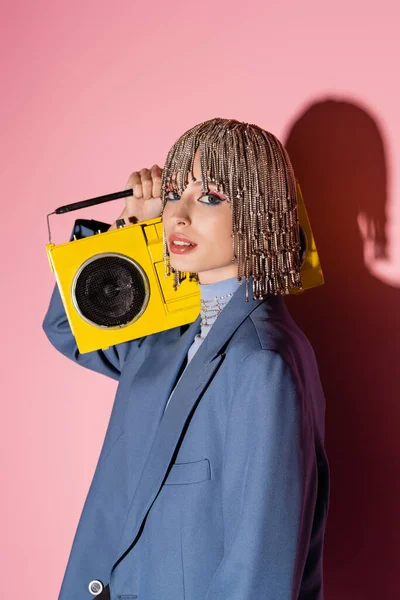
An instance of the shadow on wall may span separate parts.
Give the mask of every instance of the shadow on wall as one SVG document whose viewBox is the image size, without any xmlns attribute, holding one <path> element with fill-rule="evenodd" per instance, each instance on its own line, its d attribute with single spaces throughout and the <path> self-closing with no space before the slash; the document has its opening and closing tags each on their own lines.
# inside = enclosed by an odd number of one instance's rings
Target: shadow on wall
<svg viewBox="0 0 400 600">
<path fill-rule="evenodd" d="M 400 356 L 400 289 L 384 283 L 373 275 L 364 263 L 363 241 L 358 224 L 359 213 L 364 213 L 376 233 L 376 259 L 385 260 L 387 243 L 385 236 L 387 192 L 384 146 L 377 125 L 364 110 L 350 103 L 328 100 L 310 106 L 292 126 L 285 143 L 301 186 L 325 276 L 325 285 L 298 296 L 288 297 L 286 302 L 291 313 L 310 340 L 316 353 L 327 403 L 326 424 L 326 447 L 331 470 L 330 508 L 326 532 L 324 558 L 325 600 L 391 600 L 399 596 L 400 572 L 397 558 L 400 545 L 400 521 L 398 514 L 400 503 L 400 453 L 399 434 L 400 400 L 399 370 Z"/>
</svg>

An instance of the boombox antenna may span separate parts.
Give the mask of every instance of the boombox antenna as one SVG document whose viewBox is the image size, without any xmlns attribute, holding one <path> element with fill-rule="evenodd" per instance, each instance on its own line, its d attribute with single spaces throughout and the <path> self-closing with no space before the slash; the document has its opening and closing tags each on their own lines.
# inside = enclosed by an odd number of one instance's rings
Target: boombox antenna
<svg viewBox="0 0 400 600">
<path fill-rule="evenodd" d="M 51 234 L 49 221 L 49 217 L 54 214 L 62 214 L 102 203 L 122 198 L 133 195 L 133 188 L 128 188 L 128 189 L 121 191 L 93 198 L 62 206 L 58 208 L 53 212 L 47 215 L 47 223 L 49 238 L 49 243 L 51 243 Z"/>
<path fill-rule="evenodd" d="M 49 221 L 49 217 L 54 214 L 56 213 L 52 212 L 47 215 L 47 224 L 49 239 L 49 243 L 52 243 L 51 236 L 50 225 Z"/>
</svg>

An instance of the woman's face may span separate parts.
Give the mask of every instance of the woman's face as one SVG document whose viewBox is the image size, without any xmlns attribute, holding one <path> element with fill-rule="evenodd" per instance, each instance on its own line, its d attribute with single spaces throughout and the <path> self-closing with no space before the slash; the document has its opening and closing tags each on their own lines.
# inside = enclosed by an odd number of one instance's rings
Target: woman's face
<svg viewBox="0 0 400 600">
<path fill-rule="evenodd" d="M 231 233 L 232 229 L 232 218 L 230 201 L 221 192 L 217 192 L 214 183 L 209 185 L 210 193 L 202 196 L 201 187 L 200 153 L 196 151 L 193 170 L 196 181 L 189 175 L 189 182 L 181 196 L 171 189 L 167 194 L 165 207 L 162 215 L 171 265 L 174 269 L 186 272 L 198 273 L 200 283 L 207 284 L 237 276 L 237 261 L 232 263 L 233 254 Z M 182 245 L 183 240 L 191 242 L 192 246 Z M 174 244 L 173 239 L 182 243 Z"/>
</svg>

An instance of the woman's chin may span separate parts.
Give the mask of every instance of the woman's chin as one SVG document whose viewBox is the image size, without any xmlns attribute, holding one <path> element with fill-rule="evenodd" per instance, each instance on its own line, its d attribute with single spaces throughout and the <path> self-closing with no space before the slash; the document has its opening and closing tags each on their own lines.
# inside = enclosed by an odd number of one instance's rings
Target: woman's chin
<svg viewBox="0 0 400 600">
<path fill-rule="evenodd" d="M 197 261 L 190 260 L 184 259 L 178 259 L 170 257 L 170 266 L 176 270 L 178 271 L 187 272 L 197 273 L 198 271 L 198 266 L 196 263 Z"/>
</svg>

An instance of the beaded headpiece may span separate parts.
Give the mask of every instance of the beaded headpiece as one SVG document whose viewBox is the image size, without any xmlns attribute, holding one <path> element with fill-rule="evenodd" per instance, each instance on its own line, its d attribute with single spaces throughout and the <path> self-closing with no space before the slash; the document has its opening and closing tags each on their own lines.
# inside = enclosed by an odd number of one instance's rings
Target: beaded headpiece
<svg viewBox="0 0 400 600">
<path fill-rule="evenodd" d="M 164 210 L 168 192 L 171 188 L 181 195 L 188 183 L 189 170 L 194 180 L 193 168 L 195 152 L 200 148 L 200 162 L 203 193 L 210 193 L 209 182 L 215 183 L 217 189 L 227 197 L 232 209 L 232 235 L 233 261 L 238 260 L 238 281 L 246 280 L 246 302 L 248 298 L 248 283 L 251 274 L 253 283 L 253 299 L 261 299 L 266 294 L 288 294 L 291 287 L 301 288 L 300 267 L 300 238 L 296 191 L 296 182 L 289 156 L 280 141 L 272 134 L 255 125 L 228 119 L 215 118 L 196 125 L 181 136 L 174 144 L 168 153 L 162 174 L 161 192 L 162 206 Z M 173 274 L 175 290 L 187 274 L 174 269 L 171 265 L 164 231 L 163 240 L 165 275 Z M 197 273 L 189 273 L 189 278 L 198 280 Z"/>
</svg>

